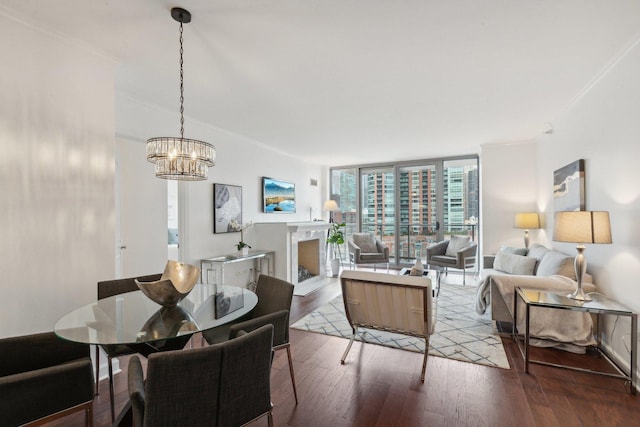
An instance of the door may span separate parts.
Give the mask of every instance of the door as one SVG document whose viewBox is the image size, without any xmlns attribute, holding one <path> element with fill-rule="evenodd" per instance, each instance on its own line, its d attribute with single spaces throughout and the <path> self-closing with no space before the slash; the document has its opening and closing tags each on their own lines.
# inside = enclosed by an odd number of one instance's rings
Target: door
<svg viewBox="0 0 640 427">
<path fill-rule="evenodd" d="M 116 226 L 116 252 L 120 261 L 116 268 L 116 278 L 138 276 L 162 272 L 166 263 L 168 238 L 167 221 L 167 181 L 155 177 L 153 165 L 146 161 L 146 148 L 144 142 L 117 137 L 115 154 L 116 160 Z"/>
</svg>

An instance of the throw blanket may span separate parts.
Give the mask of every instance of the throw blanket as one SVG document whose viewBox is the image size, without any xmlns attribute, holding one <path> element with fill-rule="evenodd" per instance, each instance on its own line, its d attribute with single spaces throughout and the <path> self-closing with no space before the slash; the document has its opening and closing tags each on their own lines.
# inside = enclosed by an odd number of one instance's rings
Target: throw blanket
<svg viewBox="0 0 640 427">
<path fill-rule="evenodd" d="M 476 311 L 480 315 L 485 314 L 486 310 L 490 303 L 490 285 L 491 275 L 487 275 L 486 277 L 480 279 L 477 285 Z"/>
<path fill-rule="evenodd" d="M 532 307 L 531 311 L 530 332 L 531 336 L 536 338 L 531 340 L 531 345 L 547 347 L 552 346 L 578 353 L 584 353 L 585 346 L 594 345 L 595 341 L 592 332 L 592 317 L 587 313 L 537 307 Z M 576 289 L 576 282 L 564 276 L 556 275 L 547 277 L 512 275 L 489 275 L 479 283 L 477 294 L 476 311 L 483 314 L 490 302 L 490 290 L 492 282 L 505 301 L 513 301 L 515 287 L 530 288 L 562 293 L 569 293 Z M 519 331 L 524 331 L 524 303 L 520 302 L 518 308 L 518 316 L 517 323 Z M 591 284 L 584 284 L 585 291 L 592 291 L 596 288 Z"/>
</svg>

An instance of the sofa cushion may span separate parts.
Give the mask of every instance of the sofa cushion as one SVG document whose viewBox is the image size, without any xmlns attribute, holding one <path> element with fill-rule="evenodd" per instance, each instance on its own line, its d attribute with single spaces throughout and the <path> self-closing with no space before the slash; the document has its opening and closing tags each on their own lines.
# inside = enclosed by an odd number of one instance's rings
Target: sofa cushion
<svg viewBox="0 0 640 427">
<path fill-rule="evenodd" d="M 506 246 L 502 246 L 499 252 L 505 252 L 511 254 L 524 256 L 527 255 L 528 249 L 526 248 L 519 248 Z"/>
<path fill-rule="evenodd" d="M 371 233 L 353 233 L 352 238 L 355 245 L 359 247 L 362 253 L 378 253 L 374 235 Z"/>
<path fill-rule="evenodd" d="M 470 242 L 470 237 L 466 236 L 451 236 L 449 243 L 446 250 L 445 255 L 455 257 L 457 252 L 462 249 L 468 246 Z"/>
<path fill-rule="evenodd" d="M 544 276 L 546 277 L 554 275 L 559 275 L 567 277 L 573 280 L 576 280 L 574 265 L 574 258 L 565 254 L 550 249 L 544 256 L 538 265 L 536 273 L 537 276 Z"/>
<path fill-rule="evenodd" d="M 524 275 L 532 275 L 537 261 L 533 258 L 509 253 L 501 250 L 496 256 L 494 263 L 494 268 L 511 274 Z"/>
</svg>

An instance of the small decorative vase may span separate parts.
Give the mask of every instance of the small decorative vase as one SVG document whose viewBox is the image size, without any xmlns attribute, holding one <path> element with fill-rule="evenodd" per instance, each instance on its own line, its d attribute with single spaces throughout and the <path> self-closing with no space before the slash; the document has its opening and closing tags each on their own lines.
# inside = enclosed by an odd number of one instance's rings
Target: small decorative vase
<svg viewBox="0 0 640 427">
<path fill-rule="evenodd" d="M 240 252 L 241 252 L 242 256 L 247 256 L 249 253 L 249 247 L 243 247 Z"/>
</svg>

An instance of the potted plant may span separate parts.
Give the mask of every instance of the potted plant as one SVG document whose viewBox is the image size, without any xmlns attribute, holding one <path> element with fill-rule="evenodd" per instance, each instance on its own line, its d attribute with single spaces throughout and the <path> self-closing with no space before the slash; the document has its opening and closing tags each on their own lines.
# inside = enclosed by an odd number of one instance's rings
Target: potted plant
<svg viewBox="0 0 640 427">
<path fill-rule="evenodd" d="M 344 229 L 346 225 L 343 221 L 343 223 L 331 223 L 331 227 L 329 231 L 327 239 L 327 243 L 330 243 L 332 248 L 333 256 L 330 262 L 332 274 L 335 277 L 337 277 L 339 273 L 340 263 L 341 258 L 340 245 L 343 245 L 345 242 Z"/>
<path fill-rule="evenodd" d="M 244 241 L 244 231 L 253 225 L 252 221 L 244 225 L 239 225 L 236 220 L 232 220 L 232 225 L 235 231 L 240 231 L 241 235 L 240 241 L 235 245 L 238 251 L 242 253 L 242 255 L 246 256 L 252 247 Z"/>
</svg>

